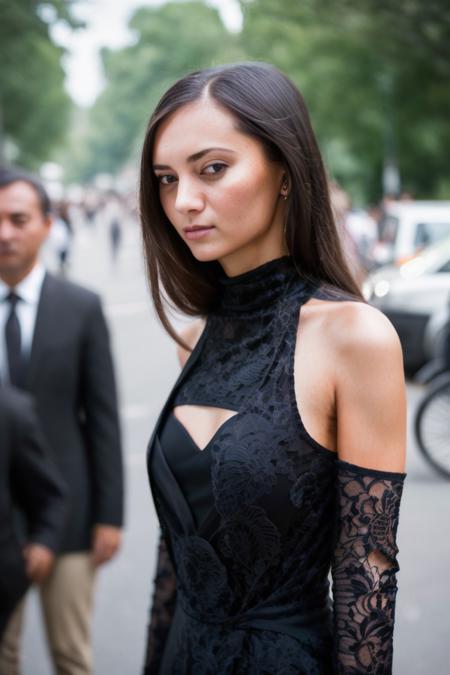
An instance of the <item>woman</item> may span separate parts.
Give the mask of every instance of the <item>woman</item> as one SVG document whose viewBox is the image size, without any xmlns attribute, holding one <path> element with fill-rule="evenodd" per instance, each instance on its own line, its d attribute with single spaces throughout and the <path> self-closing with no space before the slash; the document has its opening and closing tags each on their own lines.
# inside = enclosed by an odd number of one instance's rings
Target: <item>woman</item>
<svg viewBox="0 0 450 675">
<path fill-rule="evenodd" d="M 405 400 L 401 348 L 392 326 L 382 314 L 364 303 L 346 266 L 330 208 L 326 175 L 302 97 L 290 81 L 272 66 L 261 63 L 245 63 L 196 72 L 180 80 L 163 96 L 151 118 L 143 148 L 140 199 L 143 230 L 152 295 L 161 321 L 178 343 L 182 370 L 162 411 L 149 444 L 149 469 L 152 490 L 162 530 L 150 625 L 145 673 L 210 675 L 391 672 L 397 562 L 395 541 L 405 459 Z M 202 317 L 178 337 L 165 315 L 160 286 L 171 303 L 185 313 Z M 329 597 L 328 571 L 333 575 L 333 604 Z"/>
</svg>

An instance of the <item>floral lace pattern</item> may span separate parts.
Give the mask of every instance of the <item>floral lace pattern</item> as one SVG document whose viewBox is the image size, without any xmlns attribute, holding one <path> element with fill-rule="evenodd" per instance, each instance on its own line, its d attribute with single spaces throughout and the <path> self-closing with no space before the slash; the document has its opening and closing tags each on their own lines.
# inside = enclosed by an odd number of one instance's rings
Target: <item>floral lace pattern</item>
<svg viewBox="0 0 450 675">
<path fill-rule="evenodd" d="M 402 479 L 393 474 L 370 472 L 337 460 L 335 453 L 319 445 L 307 434 L 296 407 L 292 375 L 300 306 L 319 289 L 300 277 L 290 261 L 282 258 L 225 282 L 223 301 L 209 318 L 198 348 L 168 399 L 166 409 L 183 404 L 211 405 L 238 411 L 214 435 L 201 458 L 209 462 L 211 511 L 201 520 L 188 504 L 195 528 L 182 522 L 186 514 L 185 503 L 176 511 L 181 499 L 175 465 L 167 455 L 167 466 L 174 468 L 165 475 L 164 498 L 160 500 L 160 485 L 152 483 L 154 496 L 171 559 L 161 557 L 150 630 L 145 675 L 324 675 L 365 672 L 389 673 L 395 600 L 396 545 L 395 538 Z M 334 620 L 327 577 L 333 564 Z M 150 443 L 149 454 L 150 476 L 155 455 Z M 196 452 L 182 443 L 179 452 Z M 191 476 L 194 489 L 198 474 Z"/>
<path fill-rule="evenodd" d="M 382 674 L 391 673 L 393 651 L 392 646 L 395 600 L 397 590 L 396 575 L 398 571 L 396 537 L 399 515 L 399 509 L 405 474 L 366 470 L 340 461 L 337 480 L 339 499 L 339 534 L 332 565 L 335 631 L 335 658 L 338 673 L 365 673 Z"/>
<path fill-rule="evenodd" d="M 189 630 L 185 631 L 178 644 L 178 651 L 173 660 L 173 666 L 170 671 L 170 675 L 185 675 L 189 673 L 193 675 L 246 675 L 250 674 L 265 675 L 325 675 L 331 672 L 331 665 L 323 666 L 324 663 L 331 664 L 331 660 L 325 656 L 320 663 L 317 658 L 320 649 L 324 650 L 324 644 L 312 639 L 310 643 L 301 643 L 292 637 L 269 631 L 257 631 L 249 638 L 243 630 L 232 630 L 211 626 L 191 620 Z"/>
</svg>

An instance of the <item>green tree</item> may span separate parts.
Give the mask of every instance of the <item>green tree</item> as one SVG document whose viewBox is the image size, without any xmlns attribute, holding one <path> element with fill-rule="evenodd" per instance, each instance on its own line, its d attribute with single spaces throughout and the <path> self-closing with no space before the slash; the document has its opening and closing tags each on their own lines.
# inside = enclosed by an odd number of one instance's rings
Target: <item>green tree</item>
<svg viewBox="0 0 450 675">
<path fill-rule="evenodd" d="M 83 140 L 82 154 L 72 176 L 87 180 L 99 172 L 115 173 L 131 157 L 137 158 L 149 116 L 159 97 L 170 84 L 188 71 L 241 57 L 234 36 L 227 32 L 216 10 L 200 2 L 170 2 L 162 6 L 141 8 L 135 13 L 129 24 L 136 38 L 133 44 L 117 51 L 103 49 L 102 56 L 107 84 L 89 113 L 89 129 Z"/>
<path fill-rule="evenodd" d="M 394 155 L 400 167 L 404 188 L 420 197 L 439 194 L 441 184 L 450 178 L 450 161 L 446 149 L 450 132 L 446 122 L 450 107 L 450 93 L 446 83 L 449 66 L 449 12 L 447 0 L 434 0 L 430 3 L 412 0 L 407 3 L 398 3 L 391 0 L 307 0 L 298 3 L 286 0 L 243 0 L 244 26 L 242 38 L 251 57 L 271 61 L 287 72 L 301 88 L 309 105 L 313 122 L 332 173 L 357 197 L 374 199 L 380 197 L 383 160 Z M 421 32 L 415 32 L 422 20 Z"/>
<path fill-rule="evenodd" d="M 41 4 L 31 0 L 0 0 L 0 134 L 14 144 L 17 149 L 16 162 L 33 168 L 49 157 L 50 152 L 59 142 L 65 131 L 71 102 L 64 90 L 64 74 L 61 62 L 63 50 L 52 42 L 49 31 L 49 21 L 64 20 L 74 28 L 78 25 L 70 14 L 70 3 L 55 0 Z"/>
<path fill-rule="evenodd" d="M 419 59 L 424 59 L 432 69 L 444 75 L 449 73 L 450 67 L 450 5 L 448 0 L 411 0 L 400 2 L 396 0 L 318 0 L 318 9 L 324 19 L 331 12 L 334 21 L 337 18 L 342 26 L 350 14 L 361 13 L 371 18 L 371 23 L 366 27 L 372 31 L 372 38 L 385 43 L 384 48 L 388 45 L 391 52 L 396 52 L 399 58 L 404 56 L 404 51 L 416 54 Z M 381 34 L 377 31 L 381 26 L 384 30 Z"/>
</svg>

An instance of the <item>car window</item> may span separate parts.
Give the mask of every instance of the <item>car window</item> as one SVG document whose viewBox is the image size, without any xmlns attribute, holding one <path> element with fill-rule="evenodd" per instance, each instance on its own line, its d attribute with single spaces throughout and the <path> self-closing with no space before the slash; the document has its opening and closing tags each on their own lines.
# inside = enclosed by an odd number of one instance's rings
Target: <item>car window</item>
<svg viewBox="0 0 450 675">
<path fill-rule="evenodd" d="M 441 240 L 450 235 L 450 222 L 417 222 L 414 242 L 415 247 L 424 247 Z"/>
<path fill-rule="evenodd" d="M 436 271 L 439 273 L 450 273 L 450 260 L 449 260 Z"/>
</svg>

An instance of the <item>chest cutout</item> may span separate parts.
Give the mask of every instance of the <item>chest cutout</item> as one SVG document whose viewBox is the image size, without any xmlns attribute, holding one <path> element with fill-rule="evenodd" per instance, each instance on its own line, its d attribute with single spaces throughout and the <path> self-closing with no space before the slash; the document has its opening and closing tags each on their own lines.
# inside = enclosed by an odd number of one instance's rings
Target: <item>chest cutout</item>
<svg viewBox="0 0 450 675">
<path fill-rule="evenodd" d="M 184 404 L 173 408 L 173 414 L 183 427 L 186 432 L 199 450 L 203 451 L 208 446 L 224 424 L 238 413 L 237 411 L 210 406 L 204 406 Z"/>
</svg>

